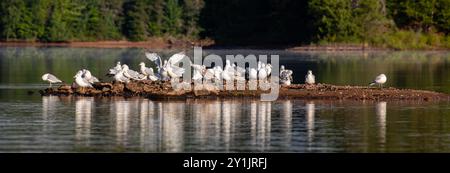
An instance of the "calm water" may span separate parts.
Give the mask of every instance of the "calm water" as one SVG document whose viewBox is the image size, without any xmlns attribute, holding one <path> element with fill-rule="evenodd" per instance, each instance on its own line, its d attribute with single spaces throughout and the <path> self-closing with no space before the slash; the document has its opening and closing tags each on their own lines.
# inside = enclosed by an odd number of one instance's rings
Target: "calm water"
<svg viewBox="0 0 450 173">
<path fill-rule="evenodd" d="M 257 100 L 195 100 L 163 102 L 137 98 L 130 99 L 116 98 L 67 97 L 42 97 L 36 92 L 48 85 L 39 80 L 43 73 L 50 71 L 69 83 L 77 69 L 87 68 L 100 78 L 117 60 L 127 64 L 136 69 L 139 61 L 147 61 L 140 49 L 39 48 L 4 48 L 0 49 L 0 152 L 450 152 L 450 102 L 433 103 L 411 102 L 376 102 L 289 100 L 281 100 L 273 102 L 261 102 Z M 292 53 L 281 51 L 235 50 L 218 50 L 204 53 L 229 54 L 280 54 L 280 63 L 295 71 L 295 82 L 301 82 L 307 70 L 311 69 L 315 72 L 317 80 L 324 83 L 359 85 L 366 85 L 376 74 L 385 73 L 388 77 L 388 85 L 401 88 L 414 88 L 432 90 L 450 93 L 450 52 L 423 52 L 319 53 Z M 167 56 L 177 51 L 165 50 L 160 52 Z"/>
</svg>

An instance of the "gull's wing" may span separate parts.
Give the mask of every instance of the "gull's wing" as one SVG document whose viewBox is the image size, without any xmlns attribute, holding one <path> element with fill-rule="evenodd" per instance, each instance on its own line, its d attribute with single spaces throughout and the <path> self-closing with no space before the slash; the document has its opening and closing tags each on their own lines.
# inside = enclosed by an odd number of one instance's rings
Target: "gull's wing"
<svg viewBox="0 0 450 173">
<path fill-rule="evenodd" d="M 123 75 L 124 73 L 124 77 L 125 76 L 129 78 L 138 78 L 139 77 L 139 73 L 133 70 L 126 70 L 128 71 L 124 71 Z"/>
<path fill-rule="evenodd" d="M 178 76 L 182 76 L 185 71 L 185 69 L 175 66 L 170 67 L 172 68 L 172 72 L 176 74 Z"/>
<path fill-rule="evenodd" d="M 374 82 L 375 81 L 381 80 L 382 76 L 380 75 L 379 75 L 375 78 Z"/>
<path fill-rule="evenodd" d="M 179 62 L 186 56 L 184 52 L 180 52 L 180 53 L 175 54 L 170 57 L 168 61 L 168 62 L 170 65 L 174 65 Z"/>
<path fill-rule="evenodd" d="M 202 71 L 203 70 L 203 66 L 201 65 L 195 64 L 191 64 L 192 67 L 197 70 Z"/>
<path fill-rule="evenodd" d="M 48 80 L 50 80 L 56 82 L 63 82 L 55 76 L 51 74 L 48 74 Z"/>
<path fill-rule="evenodd" d="M 162 66 L 162 62 L 161 58 L 158 54 L 154 53 L 145 52 L 146 57 L 153 62 L 155 62 L 158 68 L 161 68 Z"/>
<path fill-rule="evenodd" d="M 145 71 L 145 72 L 151 76 L 154 75 L 154 72 L 152 68 L 147 68 L 146 66 Z"/>
</svg>

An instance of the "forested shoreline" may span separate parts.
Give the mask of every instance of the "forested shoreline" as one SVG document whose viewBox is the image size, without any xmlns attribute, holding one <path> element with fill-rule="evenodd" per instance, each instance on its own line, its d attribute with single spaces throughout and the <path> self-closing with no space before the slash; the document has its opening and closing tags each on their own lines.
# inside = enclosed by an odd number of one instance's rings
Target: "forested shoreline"
<svg viewBox="0 0 450 173">
<path fill-rule="evenodd" d="M 431 0 L 427 1 L 411 0 L 309 0 L 302 1 L 294 0 L 1 0 L 0 5 L 0 40 L 4 42 L 48 42 L 121 41 L 125 40 L 134 42 L 150 40 L 156 38 L 172 40 L 194 40 L 211 39 L 218 45 L 242 46 L 257 45 L 310 45 L 355 44 L 394 49 L 419 49 L 450 48 L 450 0 Z"/>
</svg>

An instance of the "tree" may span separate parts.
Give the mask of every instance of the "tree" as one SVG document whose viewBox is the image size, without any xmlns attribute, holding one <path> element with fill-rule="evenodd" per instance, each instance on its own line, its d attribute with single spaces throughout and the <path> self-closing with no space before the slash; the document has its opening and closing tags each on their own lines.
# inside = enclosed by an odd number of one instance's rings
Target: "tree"
<svg viewBox="0 0 450 173">
<path fill-rule="evenodd" d="M 165 32 L 169 34 L 175 36 L 175 35 L 179 35 L 182 29 L 182 24 L 183 26 L 182 19 L 182 9 L 178 2 L 178 0 L 167 0 L 165 8 L 164 24 Z"/>
<path fill-rule="evenodd" d="M 148 24 L 149 32 L 152 36 L 161 36 L 163 33 L 163 28 L 164 12 L 165 4 L 164 0 L 154 0 L 149 10 L 149 20 Z"/>
<path fill-rule="evenodd" d="M 311 0 L 308 5 L 310 14 L 313 17 L 312 24 L 315 28 L 317 41 L 322 39 L 334 42 L 337 41 L 344 41 L 350 37 L 354 36 L 357 29 L 358 29 L 356 23 L 354 22 L 352 8 L 352 1 L 346 0 Z"/>
<path fill-rule="evenodd" d="M 2 37 L 6 40 L 15 39 L 29 39 L 33 37 L 31 26 L 32 28 L 32 19 L 30 11 L 28 11 L 25 1 L 6 0 L 1 2 L 0 6 L 1 12 L 0 10 L 1 20 L 0 19 L 1 27 L 1 33 Z"/>
<path fill-rule="evenodd" d="M 33 40 L 42 40 L 45 33 L 46 25 L 48 18 L 48 13 L 51 3 L 52 0 L 41 0 L 37 1 L 29 1 L 30 11 L 32 15 L 33 21 L 33 23 L 31 27 L 32 29 L 33 35 L 32 33 Z"/>
<path fill-rule="evenodd" d="M 385 12 L 385 5 L 384 1 L 376 0 L 359 0 L 356 5 L 353 9 L 354 22 L 356 22 L 358 31 L 354 31 L 360 39 L 361 38 L 364 43 L 375 37 L 379 37 L 389 31 L 390 27 L 390 23 L 386 17 Z"/>
<path fill-rule="evenodd" d="M 450 0 L 439 0 L 437 3 L 437 12 L 435 17 L 437 26 L 439 29 L 447 34 L 449 34 L 450 30 Z"/>
<path fill-rule="evenodd" d="M 125 16 L 124 20 L 123 29 L 125 36 L 132 41 L 141 41 L 146 39 L 147 35 L 147 31 L 146 27 L 147 27 L 146 21 L 148 20 L 146 14 L 144 5 L 145 5 L 144 1 L 140 0 L 131 0 L 125 3 L 124 4 L 124 8 L 123 8 Z"/>
<path fill-rule="evenodd" d="M 198 36 L 201 30 L 198 23 L 199 18 L 202 7 L 203 9 L 204 4 L 203 0 L 184 0 L 183 18 L 184 24 L 184 29 L 183 27 L 184 32 L 187 36 L 194 37 Z"/>
</svg>

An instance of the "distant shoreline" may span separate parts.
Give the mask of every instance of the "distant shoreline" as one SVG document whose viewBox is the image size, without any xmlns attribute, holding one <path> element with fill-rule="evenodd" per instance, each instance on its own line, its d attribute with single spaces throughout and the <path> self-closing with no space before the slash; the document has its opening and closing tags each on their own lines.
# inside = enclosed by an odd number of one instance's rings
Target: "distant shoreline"
<svg viewBox="0 0 450 173">
<path fill-rule="evenodd" d="M 208 40 L 199 40 L 193 41 L 182 39 L 177 40 L 173 39 L 172 40 L 166 39 L 154 38 L 156 39 L 151 39 L 147 41 L 134 42 L 122 40 L 114 41 L 88 41 L 54 42 L 38 42 L 16 41 L 0 41 L 0 47 L 10 47 L 14 46 L 19 47 L 26 47 L 30 46 L 41 47 L 70 47 L 93 48 L 140 48 L 157 49 L 180 48 L 186 48 L 194 46 L 207 46 L 213 43 Z"/>
<path fill-rule="evenodd" d="M 366 46 L 354 44 L 344 44 L 340 43 L 324 45 L 281 45 L 283 44 L 277 45 L 272 44 L 264 45 L 232 46 L 216 44 L 211 40 L 200 40 L 172 39 L 172 40 L 156 38 L 157 39 L 151 39 L 147 41 L 134 42 L 122 40 L 116 41 L 84 41 L 62 42 L 39 42 L 17 41 L 0 41 L 0 47 L 27 47 L 31 46 L 38 47 L 68 47 L 91 48 L 136 48 L 159 49 L 175 49 L 190 48 L 195 46 L 199 46 L 211 49 L 280 49 L 295 52 L 333 51 L 396 51 L 396 49 L 378 47 Z M 429 51 L 450 51 L 448 48 L 428 48 L 424 49 L 403 49 L 406 50 Z"/>
</svg>

